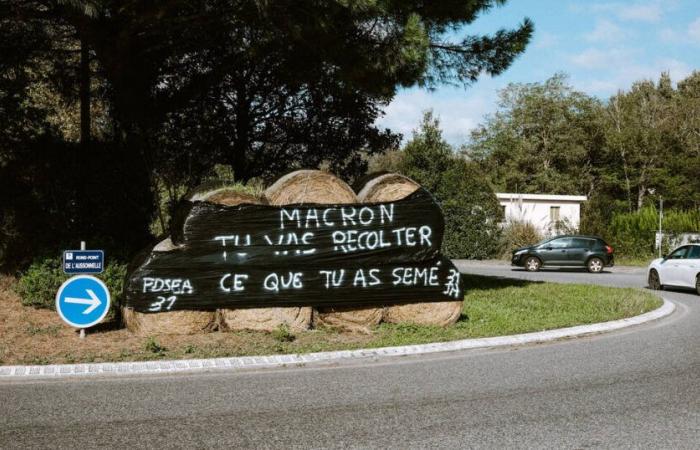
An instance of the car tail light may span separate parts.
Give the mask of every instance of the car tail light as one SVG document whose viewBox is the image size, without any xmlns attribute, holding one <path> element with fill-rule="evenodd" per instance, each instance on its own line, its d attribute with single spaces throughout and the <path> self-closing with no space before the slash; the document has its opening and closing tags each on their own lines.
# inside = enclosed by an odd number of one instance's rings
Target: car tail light
<svg viewBox="0 0 700 450">
<path fill-rule="evenodd" d="M 605 246 L 605 247 L 607 254 L 613 254 L 614 251 L 612 247 L 608 245 Z"/>
</svg>

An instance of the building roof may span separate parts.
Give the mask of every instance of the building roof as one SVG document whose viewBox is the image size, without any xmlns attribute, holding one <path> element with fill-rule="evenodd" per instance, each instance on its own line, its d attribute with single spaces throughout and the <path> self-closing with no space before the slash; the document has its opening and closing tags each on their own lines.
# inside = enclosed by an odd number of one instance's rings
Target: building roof
<svg viewBox="0 0 700 450">
<path fill-rule="evenodd" d="M 587 201 L 587 196 L 579 195 L 566 195 L 544 194 L 509 193 L 496 193 L 496 195 L 499 200 L 514 201 L 522 201 L 563 202 L 582 202 Z"/>
</svg>

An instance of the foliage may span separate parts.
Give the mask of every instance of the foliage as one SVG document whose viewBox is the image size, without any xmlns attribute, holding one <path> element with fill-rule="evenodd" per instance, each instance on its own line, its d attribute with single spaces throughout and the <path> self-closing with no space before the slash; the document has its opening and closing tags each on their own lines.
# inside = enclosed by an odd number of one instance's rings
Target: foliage
<svg viewBox="0 0 700 450">
<path fill-rule="evenodd" d="M 151 353 L 161 355 L 167 352 L 167 348 L 160 344 L 153 336 L 149 336 L 144 343 L 144 350 Z"/>
<path fill-rule="evenodd" d="M 478 162 L 485 172 L 489 174 L 494 185 L 502 192 L 565 194 L 589 193 L 593 180 L 593 167 L 597 159 L 600 138 L 598 128 L 600 105 L 595 99 L 575 90 L 566 83 L 566 75 L 557 74 L 542 83 L 522 84 L 510 84 L 500 92 L 499 110 L 472 133 L 470 142 L 463 150 L 468 157 Z"/>
<path fill-rule="evenodd" d="M 62 283 L 71 277 L 63 272 L 61 258 L 51 257 L 40 258 L 36 259 L 20 277 L 16 292 L 20 295 L 22 305 L 43 308 L 55 309 L 55 296 Z M 126 273 L 126 264 L 118 262 L 111 262 L 106 265 L 104 272 L 95 276 L 105 283 L 109 290 L 112 298 L 111 309 L 114 309 L 119 302 Z"/>
<path fill-rule="evenodd" d="M 391 173 L 400 172 L 403 161 L 404 152 L 400 149 L 392 149 L 382 153 L 373 155 L 368 158 L 368 173 L 372 174 L 373 173 L 390 172 Z"/>
<path fill-rule="evenodd" d="M 291 332 L 287 324 L 280 324 L 277 328 L 272 331 L 272 335 L 275 341 L 282 343 L 287 342 L 292 342 L 295 340 L 295 336 Z"/>
<path fill-rule="evenodd" d="M 401 172 L 413 179 L 432 193 L 441 206 L 445 219 L 445 235 L 442 248 L 444 254 L 453 258 L 464 258 L 481 259 L 494 256 L 498 250 L 499 228 L 502 213 L 497 199 L 487 180 L 476 165 L 465 160 L 454 154 L 449 144 L 443 139 L 438 120 L 432 116 L 432 112 L 427 112 L 424 116 L 420 129 L 414 133 L 413 139 L 406 144 L 401 162 Z"/>
<path fill-rule="evenodd" d="M 486 259 L 497 254 L 500 237 L 500 229 L 499 224 L 502 218 L 502 211 L 499 203 L 488 181 L 476 166 L 461 159 L 454 159 L 451 166 L 443 175 L 440 185 L 436 191 L 436 195 L 440 202 L 445 218 L 445 236 L 442 249 L 445 255 L 452 258 Z"/>
<path fill-rule="evenodd" d="M 531 222 L 522 220 L 509 218 L 505 224 L 502 230 L 501 244 L 502 254 L 509 257 L 512 251 L 517 249 L 535 244 L 541 241 L 543 237 L 537 228 Z"/>
<path fill-rule="evenodd" d="M 367 157 L 397 147 L 399 135 L 376 127 L 376 120 L 399 87 L 417 85 L 433 87 L 443 83 L 471 84 L 482 73 L 494 75 L 503 72 L 525 48 L 534 29 L 527 18 L 513 30 L 501 29 L 490 35 L 468 35 L 466 26 L 504 1 L 482 0 L 463 2 L 452 0 L 428 4 L 409 2 L 336 2 L 298 1 L 292 9 L 284 3 L 222 0 L 207 1 L 125 2 L 111 0 L 42 2 L 30 0 L 5 0 L 0 6 L 0 139 L 0 269 L 23 268 L 38 254 L 79 238 L 94 242 L 114 242 L 120 251 L 131 254 L 149 242 L 149 227 L 155 218 L 158 232 L 167 227 L 164 211 L 187 190 L 200 184 L 217 164 L 229 165 L 238 182 L 260 177 L 269 180 L 293 168 L 326 165 L 334 172 L 351 179 L 366 171 Z"/>
<path fill-rule="evenodd" d="M 500 109 L 473 133 L 464 153 L 479 164 L 490 176 L 494 186 L 503 191 L 568 194 L 585 194 L 590 199 L 583 205 L 581 229 L 585 233 L 606 236 L 613 242 L 619 239 L 618 250 L 631 256 L 649 253 L 654 244 L 653 228 L 642 227 L 638 236 L 619 230 L 629 219 L 613 219 L 629 212 L 634 221 L 649 213 L 642 210 L 663 200 L 667 209 L 696 210 L 700 207 L 700 106 L 700 72 L 695 72 L 674 87 L 668 74 L 662 73 L 657 82 L 642 80 L 634 83 L 629 90 L 619 92 L 603 103 L 574 90 L 563 75 L 556 75 L 542 83 L 510 85 L 502 91 Z"/>
<path fill-rule="evenodd" d="M 620 213 L 614 215 L 606 235 L 606 240 L 625 256 L 641 258 L 651 256 L 654 252 L 655 234 L 658 230 L 659 222 L 659 213 L 655 207 L 649 206 L 632 213 Z M 671 237 L 681 233 L 700 233 L 700 211 L 696 210 L 689 211 L 677 210 L 664 210 L 662 225 L 663 232 Z M 669 251 L 668 246 L 672 239 L 664 239 L 664 251 Z"/>
</svg>

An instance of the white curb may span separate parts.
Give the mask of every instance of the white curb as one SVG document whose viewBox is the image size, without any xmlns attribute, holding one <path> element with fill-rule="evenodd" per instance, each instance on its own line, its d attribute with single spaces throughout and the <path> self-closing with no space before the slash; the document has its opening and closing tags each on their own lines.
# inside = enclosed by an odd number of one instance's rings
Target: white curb
<svg viewBox="0 0 700 450">
<path fill-rule="evenodd" d="M 629 318 L 601 323 L 516 335 L 462 340 L 438 343 L 367 349 L 325 352 L 291 355 L 278 355 L 247 357 L 232 357 L 209 359 L 109 363 L 21 366 L 0 366 L 0 379 L 61 377 L 70 376 L 85 376 L 105 374 L 162 374 L 220 369 L 276 368 L 311 363 L 391 356 L 405 356 L 447 351 L 519 345 L 537 343 L 612 331 L 660 319 L 669 315 L 675 310 L 675 304 L 663 298 L 663 305 L 653 311 Z"/>
</svg>

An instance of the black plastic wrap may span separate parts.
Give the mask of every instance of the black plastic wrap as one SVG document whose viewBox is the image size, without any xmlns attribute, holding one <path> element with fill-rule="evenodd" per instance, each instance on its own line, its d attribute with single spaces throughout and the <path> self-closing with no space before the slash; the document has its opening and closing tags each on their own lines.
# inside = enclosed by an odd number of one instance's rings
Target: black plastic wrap
<svg viewBox="0 0 700 450">
<path fill-rule="evenodd" d="M 459 274 L 453 264 L 439 253 L 444 231 L 444 221 L 439 206 L 427 191 L 421 188 L 405 199 L 384 203 L 274 206 L 258 205 L 223 206 L 206 202 L 186 202 L 173 221 L 172 238 L 177 247 L 168 251 L 153 251 L 129 274 L 124 295 L 125 305 L 141 312 L 154 312 L 178 310 L 212 310 L 222 308 L 281 306 L 352 305 L 363 306 L 461 299 L 463 295 Z"/>
</svg>

